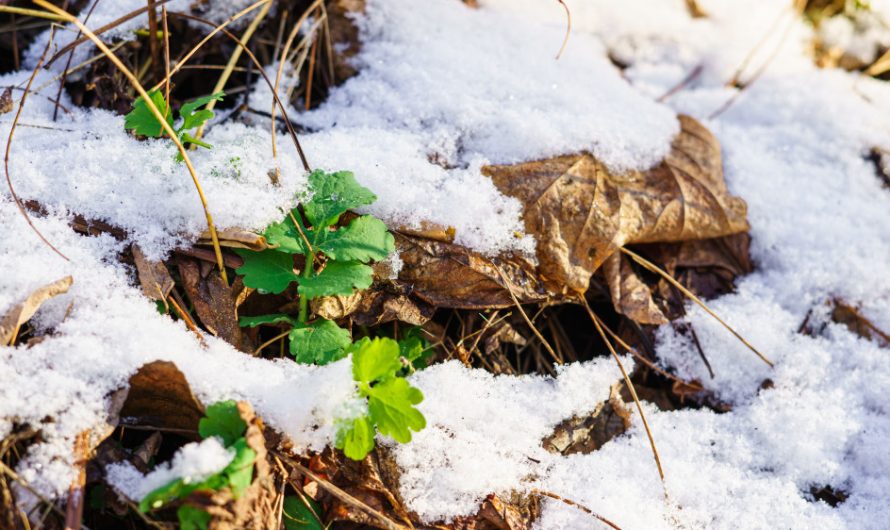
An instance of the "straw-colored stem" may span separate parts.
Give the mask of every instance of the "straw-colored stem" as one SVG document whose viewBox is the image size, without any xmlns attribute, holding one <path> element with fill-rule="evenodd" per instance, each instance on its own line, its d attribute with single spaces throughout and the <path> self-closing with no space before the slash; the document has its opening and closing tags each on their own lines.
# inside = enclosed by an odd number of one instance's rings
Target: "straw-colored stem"
<svg viewBox="0 0 890 530">
<path fill-rule="evenodd" d="M 179 140 L 176 133 L 166 120 L 164 115 L 154 103 L 148 93 L 135 76 L 99 38 L 77 18 L 44 0 L 32 0 L 38 5 L 52 12 L 64 17 L 68 21 L 76 25 L 108 58 L 128 80 L 141 97 L 150 111 L 158 122 L 176 145 L 187 167 L 199 196 L 205 215 L 213 246 L 221 276 L 224 282 L 228 283 L 227 276 L 217 233 L 207 201 L 193 165 L 184 146 Z"/>
</svg>

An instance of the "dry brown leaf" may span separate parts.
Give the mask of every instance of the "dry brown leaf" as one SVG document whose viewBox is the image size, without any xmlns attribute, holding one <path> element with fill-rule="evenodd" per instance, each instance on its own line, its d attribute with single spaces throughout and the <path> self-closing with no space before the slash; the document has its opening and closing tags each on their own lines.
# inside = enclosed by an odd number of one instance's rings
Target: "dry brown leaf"
<svg viewBox="0 0 890 530">
<path fill-rule="evenodd" d="M 245 436 L 248 447 L 255 451 L 254 476 L 251 484 L 241 496 L 235 499 L 229 489 L 218 491 L 196 491 L 185 502 L 207 511 L 213 517 L 208 526 L 208 530 L 265 530 L 279 528 L 276 506 L 280 503 L 281 490 L 280 485 L 281 479 L 273 473 L 273 469 L 269 462 L 264 436 L 264 425 L 246 402 L 239 402 L 237 406 L 240 415 L 247 425 Z"/>
<path fill-rule="evenodd" d="M 343 318 L 351 314 L 357 310 L 361 304 L 364 293 L 361 291 L 357 291 L 349 295 L 339 295 L 322 297 L 310 300 L 310 307 L 313 313 L 326 319 L 331 320 L 335 320 Z"/>
<path fill-rule="evenodd" d="M 0 114 L 10 113 L 13 109 L 12 87 L 6 87 L 0 96 Z"/>
<path fill-rule="evenodd" d="M 73 282 L 71 275 L 60 279 L 36 289 L 21 302 L 10 309 L 0 320 L 0 345 L 9 344 L 17 334 L 20 327 L 32 317 L 46 300 L 67 292 Z"/>
<path fill-rule="evenodd" d="M 514 344 L 521 347 L 527 345 L 527 339 L 520 333 L 507 321 L 501 321 L 494 329 L 492 333 L 488 334 L 484 341 L 484 352 L 489 355 L 500 347 L 502 343 Z"/>
<path fill-rule="evenodd" d="M 352 315 L 352 319 L 355 324 L 363 326 L 374 326 L 393 321 L 397 321 L 416 326 L 424 325 L 431 319 L 435 311 L 435 307 L 402 293 L 381 289 L 375 289 L 364 293 L 357 308 Z"/>
<path fill-rule="evenodd" d="M 586 454 L 597 450 L 614 437 L 625 432 L 631 425 L 630 412 L 621 397 L 622 383 L 617 383 L 610 388 L 609 399 L 600 403 L 591 413 L 583 416 L 577 416 L 564 421 L 555 427 L 553 434 L 543 441 L 543 447 L 550 452 L 568 455 L 577 453 Z"/>
<path fill-rule="evenodd" d="M 165 308 L 168 308 L 167 298 L 175 283 L 164 263 L 160 261 L 149 261 L 139 247 L 134 244 L 131 248 L 137 271 L 137 274 L 143 293 L 149 298 L 163 303 Z"/>
<path fill-rule="evenodd" d="M 166 361 L 155 361 L 142 366 L 129 380 L 129 388 L 124 402 L 119 414 L 121 423 L 125 425 L 130 424 L 177 430 L 187 435 L 191 433 L 192 437 L 197 438 L 198 423 L 203 415 L 203 407 L 194 396 L 188 382 L 173 362 Z"/>
<path fill-rule="evenodd" d="M 551 291 L 558 293 L 586 291 L 592 274 L 621 246 L 636 243 L 672 242 L 715 237 L 747 231 L 746 206 L 743 200 L 729 195 L 723 180 L 719 143 L 709 131 L 692 118 L 680 115 L 681 132 L 674 138 L 671 151 L 660 165 L 646 172 L 634 171 L 616 176 L 589 154 L 567 155 L 539 161 L 505 166 L 485 166 L 483 170 L 503 193 L 516 198 L 524 204 L 524 219 L 526 231 L 536 236 L 540 275 Z"/>
<path fill-rule="evenodd" d="M 254 351 L 250 344 L 245 344 L 238 321 L 235 303 L 237 298 L 232 289 L 215 271 L 212 264 L 182 257 L 177 260 L 183 287 L 192 303 L 199 318 L 209 332 L 223 339 L 243 351 Z"/>
<path fill-rule="evenodd" d="M 248 249 L 258 252 L 270 248 L 264 236 L 245 230 L 238 228 L 230 228 L 218 231 L 219 245 L 223 247 Z M 202 245 L 212 245 L 212 240 L 209 231 L 205 230 L 200 236 L 197 244 Z"/>
<path fill-rule="evenodd" d="M 502 308 L 514 305 L 509 288 L 521 303 L 542 302 L 548 297 L 538 279 L 534 268 L 527 260 L 517 257 L 503 256 L 496 258 L 487 258 L 462 246 L 397 234 L 396 239 L 397 249 L 404 264 L 399 274 L 399 280 L 410 285 L 413 290 L 412 294 L 436 307 L 473 309 Z M 506 285 L 500 273 L 510 281 L 510 286 Z"/>
<path fill-rule="evenodd" d="M 615 310 L 640 324 L 660 325 L 668 322 L 668 320 L 653 300 L 651 291 L 647 285 L 643 283 L 634 271 L 627 257 L 620 253 L 610 255 L 603 264 L 602 269 L 611 294 L 611 297 Z"/>
</svg>

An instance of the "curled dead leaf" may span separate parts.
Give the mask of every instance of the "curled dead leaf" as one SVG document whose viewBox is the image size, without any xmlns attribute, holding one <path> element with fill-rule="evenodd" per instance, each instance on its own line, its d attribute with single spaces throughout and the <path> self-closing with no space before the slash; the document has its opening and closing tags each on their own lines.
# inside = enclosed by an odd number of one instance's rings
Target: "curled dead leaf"
<svg viewBox="0 0 890 530">
<path fill-rule="evenodd" d="M 609 256 L 603 264 L 602 270 L 609 288 L 615 310 L 640 324 L 662 325 L 668 322 L 668 320 L 652 299 L 652 293 L 648 286 L 644 284 L 633 270 L 627 257 L 623 254 L 616 253 Z"/>
<path fill-rule="evenodd" d="M 156 361 L 143 365 L 130 379 L 127 394 L 119 413 L 121 423 L 125 425 L 134 425 L 149 426 L 167 430 L 174 430 L 197 438 L 198 423 L 203 415 L 203 408 L 194 395 L 187 380 L 174 363 L 167 361 Z"/>
<path fill-rule="evenodd" d="M 131 248 L 137 271 L 137 275 L 143 292 L 148 298 L 163 303 L 165 308 L 168 307 L 167 298 L 175 283 L 164 263 L 160 261 L 151 261 L 146 258 L 139 246 L 134 244 Z"/>
<path fill-rule="evenodd" d="M 617 383 L 610 388 L 609 398 L 601 403 L 589 414 L 568 419 L 556 426 L 553 433 L 543 441 L 543 447 L 550 452 L 566 455 L 579 453 L 586 454 L 597 450 L 610 440 L 626 431 L 631 426 L 630 411 L 621 397 L 622 383 Z"/>
<path fill-rule="evenodd" d="M 73 282 L 72 276 L 67 276 L 37 289 L 27 296 L 23 301 L 9 309 L 0 321 L 0 345 L 10 344 L 18 333 L 19 328 L 32 317 L 46 300 L 67 292 Z"/>
<path fill-rule="evenodd" d="M 360 306 L 365 293 L 361 291 L 357 291 L 349 295 L 339 295 L 322 297 L 310 300 L 310 306 L 313 313 L 317 315 L 329 320 L 335 320 L 343 318 L 355 312 Z"/>
<path fill-rule="evenodd" d="M 746 206 L 742 199 L 729 195 L 723 179 L 719 143 L 709 131 L 691 117 L 679 116 L 681 131 L 673 140 L 671 150 L 662 163 L 647 171 L 634 171 L 618 175 L 610 172 L 605 165 L 588 154 L 569 155 L 514 165 L 483 167 L 483 171 L 504 194 L 517 198 L 524 206 L 525 231 L 536 236 L 540 275 L 552 293 L 585 292 L 592 274 L 621 246 L 636 243 L 671 242 L 715 237 L 747 231 Z"/>
<path fill-rule="evenodd" d="M 212 264 L 206 262 L 180 257 L 177 261 L 183 287 L 192 303 L 199 318 L 209 332 L 225 340 L 237 348 L 247 351 L 253 350 L 250 344 L 245 344 L 239 324 L 236 309 L 236 301 L 238 297 L 233 291 L 235 284 L 229 286 L 215 271 Z"/>
<path fill-rule="evenodd" d="M 218 232 L 219 245 L 223 247 L 248 249 L 258 252 L 270 248 L 264 236 L 245 230 L 238 228 L 228 228 Z M 205 230 L 200 236 L 198 242 L 199 245 L 212 245 L 212 240 L 209 231 Z"/>
<path fill-rule="evenodd" d="M 469 309 L 500 308 L 515 305 L 509 291 L 522 303 L 540 302 L 546 300 L 548 296 L 539 280 L 534 267 L 527 259 L 515 256 L 502 256 L 495 258 L 488 258 L 461 246 L 447 243 L 397 234 L 396 247 L 404 264 L 399 274 L 399 280 L 411 286 L 413 295 L 436 307 L 462 308 Z M 504 281 L 509 278 L 509 285 Z"/>
</svg>

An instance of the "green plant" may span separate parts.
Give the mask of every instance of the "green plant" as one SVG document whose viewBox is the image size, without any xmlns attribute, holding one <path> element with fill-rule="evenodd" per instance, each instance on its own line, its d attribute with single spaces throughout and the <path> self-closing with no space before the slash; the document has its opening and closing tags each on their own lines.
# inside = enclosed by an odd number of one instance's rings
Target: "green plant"
<svg viewBox="0 0 890 530">
<path fill-rule="evenodd" d="M 300 497 L 294 496 L 286 496 L 283 503 L 283 515 L 282 520 L 285 530 L 325 530 L 325 526 L 320 521 L 321 508 L 317 502 L 310 498 L 302 495 Z"/>
<path fill-rule="evenodd" d="M 317 170 L 308 177 L 311 197 L 302 202 L 302 212 L 295 208 L 280 222 L 269 226 L 263 234 L 274 248 L 260 252 L 238 250 L 245 263 L 237 269 L 246 286 L 278 294 L 296 282 L 299 299 L 299 313 L 296 317 L 286 314 L 273 314 L 240 318 L 241 326 L 284 323 L 292 326 L 289 333 L 290 351 L 299 363 L 324 365 L 352 354 L 353 374 L 358 394 L 367 402 L 367 413 L 343 422 L 339 428 L 335 444 L 351 459 L 361 460 L 374 448 L 376 431 L 405 444 L 411 440 L 411 431 L 418 431 L 425 427 L 425 418 L 415 406 L 423 400 L 422 392 L 410 385 L 404 377 L 424 365 L 429 346 L 417 330 L 409 330 L 401 341 L 385 338 L 365 338 L 353 343 L 350 331 L 325 318 L 309 319 L 309 300 L 325 296 L 353 294 L 355 290 L 369 288 L 373 279 L 369 262 L 385 259 L 394 248 L 394 239 L 382 221 L 370 215 L 356 217 L 345 226 L 336 227 L 340 218 L 348 210 L 373 203 L 376 199 L 373 193 L 358 184 L 350 172 L 325 173 Z M 294 256 L 303 256 L 303 270 L 295 272 Z"/>
<path fill-rule="evenodd" d="M 220 101 L 226 95 L 223 91 L 193 100 L 182 105 L 179 110 L 180 126 L 174 129 L 178 138 L 184 145 L 193 144 L 210 149 L 211 145 L 192 136 L 189 132 L 202 126 L 205 122 L 214 117 L 212 110 L 198 109 L 211 101 Z M 164 135 L 163 127 L 149 108 L 144 99 L 140 96 L 134 102 L 132 111 L 125 116 L 125 128 L 145 137 L 159 138 Z M 163 114 L 171 128 L 174 126 L 173 114 L 169 104 L 159 90 L 155 90 L 148 93 L 152 101 Z M 177 152 L 177 160 L 182 161 L 182 154 Z"/>
<path fill-rule="evenodd" d="M 347 457 L 361 461 L 375 446 L 374 438 L 375 430 L 402 443 L 409 443 L 412 438 L 411 431 L 419 431 L 426 426 L 425 418 L 415 406 L 423 400 L 422 391 L 410 385 L 402 375 L 404 367 L 399 341 L 384 337 L 370 339 L 365 337 L 350 346 L 348 351 L 352 354 L 352 373 L 357 385 L 359 395 L 367 400 L 367 412 L 342 424 L 338 431 L 335 446 L 343 450 Z"/>
<path fill-rule="evenodd" d="M 357 289 L 367 289 L 373 281 L 373 272 L 368 262 L 385 259 L 394 248 L 394 239 L 382 221 L 370 215 L 359 216 L 345 226 L 334 227 L 347 210 L 374 203 L 376 195 L 357 183 L 350 172 L 325 173 L 315 170 L 308 178 L 311 197 L 303 202 L 303 213 L 294 208 L 281 222 L 269 226 L 263 234 L 274 248 L 260 252 L 238 250 L 245 263 L 237 269 L 246 286 L 277 294 L 282 292 L 296 281 L 299 298 L 299 314 L 295 317 L 284 313 L 240 318 L 241 326 L 256 326 L 262 324 L 286 323 L 292 326 L 289 336 L 291 354 L 301 363 L 323 365 L 344 357 L 352 341 L 349 331 L 340 327 L 333 321 L 321 318 L 309 319 L 309 300 L 325 296 L 350 295 Z M 298 274 L 294 267 L 294 255 L 303 256 L 303 269 Z"/>
<path fill-rule="evenodd" d="M 219 437 L 224 446 L 234 452 L 233 460 L 223 469 L 198 483 L 190 483 L 184 478 L 176 479 L 146 495 L 139 504 L 139 510 L 143 512 L 160 508 L 173 501 L 183 499 L 193 492 L 200 490 L 218 491 L 228 487 L 236 499 L 250 486 L 256 454 L 248 445 L 244 436 L 247 426 L 238 412 L 236 403 L 232 401 L 222 401 L 209 406 L 199 424 L 199 434 L 204 439 L 214 436 Z M 176 512 L 182 529 L 206 530 L 211 516 L 203 510 L 183 503 Z"/>
</svg>

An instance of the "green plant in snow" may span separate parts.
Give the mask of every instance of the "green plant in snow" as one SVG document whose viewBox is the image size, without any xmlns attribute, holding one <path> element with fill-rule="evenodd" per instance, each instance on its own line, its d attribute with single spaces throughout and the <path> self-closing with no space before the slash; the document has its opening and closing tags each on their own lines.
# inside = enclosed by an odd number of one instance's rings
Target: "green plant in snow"
<svg viewBox="0 0 890 530">
<path fill-rule="evenodd" d="M 238 412 L 236 403 L 232 401 L 222 401 L 209 406 L 199 424 L 199 434 L 204 439 L 214 436 L 219 437 L 224 446 L 235 453 L 233 459 L 224 469 L 197 483 L 190 483 L 182 478 L 176 479 L 146 495 L 139 504 L 139 510 L 143 512 L 160 508 L 173 501 L 185 498 L 194 491 L 203 490 L 219 491 L 225 488 L 230 488 L 234 497 L 238 498 L 251 484 L 256 453 L 248 445 L 244 436 L 247 426 Z M 193 506 L 182 504 L 177 511 L 181 529 L 206 530 L 211 517 L 207 512 Z"/>
<path fill-rule="evenodd" d="M 302 203 L 302 212 L 295 208 L 280 222 L 269 226 L 263 234 L 274 248 L 259 252 L 239 250 L 244 262 L 237 270 L 246 286 L 272 293 L 280 293 L 296 282 L 300 308 L 298 315 L 274 314 L 240 318 L 241 326 L 284 323 L 292 326 L 289 333 L 290 351 L 299 363 L 324 365 L 352 354 L 353 372 L 358 394 L 367 401 L 367 413 L 343 423 L 338 431 L 336 446 L 352 459 L 362 459 L 373 449 L 376 431 L 405 444 L 411 440 L 411 432 L 425 428 L 425 418 L 415 406 L 423 400 L 422 393 L 408 383 L 404 376 L 425 365 L 425 355 L 430 349 L 417 330 L 409 331 L 400 342 L 388 338 L 362 339 L 354 344 L 349 331 L 324 318 L 310 319 L 309 300 L 325 296 L 350 295 L 357 289 L 367 289 L 372 283 L 372 270 L 368 263 L 385 259 L 394 248 L 394 240 L 382 221 L 370 215 L 359 216 L 344 226 L 336 227 L 340 218 L 348 210 L 373 203 L 376 199 L 373 193 L 358 184 L 350 172 L 325 173 L 317 170 L 309 175 L 310 198 Z M 301 272 L 294 271 L 294 255 L 302 256 L 304 264 Z"/>
<path fill-rule="evenodd" d="M 211 101 L 222 100 L 226 93 L 220 92 L 202 97 L 182 105 L 178 111 L 180 125 L 175 128 L 172 110 L 160 90 L 154 90 L 148 93 L 152 101 L 165 117 L 168 124 L 175 130 L 177 137 L 183 145 L 192 144 L 210 149 L 211 145 L 192 136 L 189 132 L 202 126 L 205 122 L 214 117 L 212 110 L 199 109 Z M 134 102 L 132 111 L 125 116 L 125 129 L 134 131 L 138 135 L 155 138 L 160 138 L 165 134 L 161 124 L 150 110 L 144 99 L 140 96 Z M 182 153 L 177 153 L 176 157 L 178 161 L 182 161 Z"/>
<path fill-rule="evenodd" d="M 298 316 L 277 314 L 240 318 L 241 326 L 254 326 L 262 324 L 286 323 L 292 326 L 289 336 L 291 354 L 301 363 L 322 365 L 343 358 L 352 341 L 349 331 L 340 327 L 333 321 L 321 318 L 309 319 L 309 300 L 325 296 L 350 295 L 357 289 L 367 289 L 373 281 L 373 272 L 368 262 L 385 259 L 394 248 L 394 239 L 383 222 L 371 215 L 358 216 L 345 226 L 334 228 L 341 216 L 348 210 L 373 203 L 376 199 L 375 195 L 357 183 L 350 172 L 325 173 L 320 170 L 308 175 L 311 198 L 303 202 L 306 224 L 299 209 L 293 209 L 283 220 L 268 227 L 263 234 L 274 248 L 259 252 L 244 250 L 237 251 L 245 261 L 237 270 L 246 286 L 272 293 L 281 293 L 296 281 L 300 307 Z M 294 268 L 294 254 L 304 258 L 303 270 L 298 273 Z"/>
</svg>

